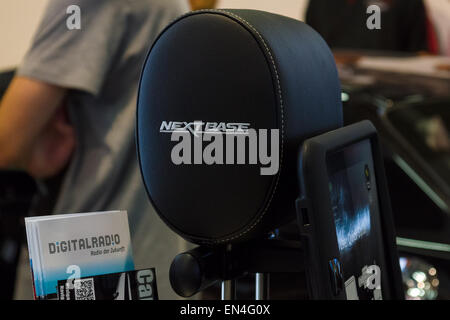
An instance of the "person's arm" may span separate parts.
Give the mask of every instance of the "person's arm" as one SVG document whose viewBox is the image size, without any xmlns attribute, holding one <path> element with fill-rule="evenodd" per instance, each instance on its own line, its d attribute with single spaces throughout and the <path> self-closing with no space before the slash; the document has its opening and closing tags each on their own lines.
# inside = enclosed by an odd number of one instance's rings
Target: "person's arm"
<svg viewBox="0 0 450 320">
<path fill-rule="evenodd" d="M 67 123 L 62 106 L 67 92 L 64 88 L 24 77 L 15 77 L 0 103 L 0 169 L 20 169 L 25 170 L 34 177 L 43 178 L 57 174 L 68 162 L 74 148 L 75 142 L 73 128 Z"/>
<path fill-rule="evenodd" d="M 198 10 L 208 9 L 212 9 L 216 8 L 216 0 L 189 0 L 191 8 L 193 11 Z"/>
</svg>

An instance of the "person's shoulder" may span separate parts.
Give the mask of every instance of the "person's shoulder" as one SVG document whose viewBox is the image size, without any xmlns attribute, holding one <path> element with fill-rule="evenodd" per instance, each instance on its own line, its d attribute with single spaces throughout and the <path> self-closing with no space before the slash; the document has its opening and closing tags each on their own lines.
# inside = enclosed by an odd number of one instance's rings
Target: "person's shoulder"
<svg viewBox="0 0 450 320">
<path fill-rule="evenodd" d="M 75 6 L 79 7 L 82 12 L 84 11 L 88 12 L 91 10 L 100 8 L 121 8 L 125 5 L 127 1 L 123 0 L 94 0 L 96 1 L 90 0 L 49 0 L 47 4 L 47 8 L 51 8 L 54 10 L 58 8 L 67 8 Z"/>
</svg>

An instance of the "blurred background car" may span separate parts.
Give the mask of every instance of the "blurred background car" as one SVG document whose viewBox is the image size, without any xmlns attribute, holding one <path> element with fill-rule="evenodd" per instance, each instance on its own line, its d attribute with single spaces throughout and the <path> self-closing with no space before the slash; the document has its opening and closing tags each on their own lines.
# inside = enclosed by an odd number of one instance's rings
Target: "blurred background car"
<svg viewBox="0 0 450 320">
<path fill-rule="evenodd" d="M 382 142 L 386 173 L 397 233 L 397 240 L 405 286 L 405 294 L 407 298 L 422 299 L 450 299 L 450 130 L 450 74 L 439 66 L 449 63 L 449 59 L 423 56 L 361 51 L 336 51 L 336 58 L 343 88 L 342 96 L 344 111 L 344 120 L 346 125 L 365 119 L 372 120 L 378 131 Z M 433 282 L 438 288 L 431 286 L 436 294 L 427 294 L 424 290 L 427 276 L 421 281 L 414 280 L 413 272 L 420 272 L 430 277 L 428 270 L 439 279 Z"/>
</svg>

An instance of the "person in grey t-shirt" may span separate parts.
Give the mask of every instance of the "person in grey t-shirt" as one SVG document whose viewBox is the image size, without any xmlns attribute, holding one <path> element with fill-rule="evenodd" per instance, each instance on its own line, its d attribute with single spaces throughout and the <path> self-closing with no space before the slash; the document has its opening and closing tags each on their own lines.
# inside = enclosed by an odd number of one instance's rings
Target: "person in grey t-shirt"
<svg viewBox="0 0 450 320">
<path fill-rule="evenodd" d="M 66 170 L 60 191 L 53 212 L 58 214 L 122 209 L 128 211 L 136 268 L 156 266 L 160 298 L 177 298 L 169 285 L 168 272 L 171 261 L 176 254 L 185 249 L 185 242 L 163 224 L 149 203 L 142 183 L 135 150 L 134 132 L 137 89 L 141 68 L 148 50 L 160 31 L 175 18 L 188 10 L 187 0 L 51 0 L 29 50 L 15 77 L 0 104 L 0 168 L 19 168 L 27 171 L 36 178 L 47 178 Z M 27 258 L 23 255 L 18 273 L 16 298 L 30 298 L 32 290 Z M 80 9 L 80 29 L 69 30 L 67 21 L 72 15 L 67 13 L 67 7 L 77 5 Z"/>
</svg>

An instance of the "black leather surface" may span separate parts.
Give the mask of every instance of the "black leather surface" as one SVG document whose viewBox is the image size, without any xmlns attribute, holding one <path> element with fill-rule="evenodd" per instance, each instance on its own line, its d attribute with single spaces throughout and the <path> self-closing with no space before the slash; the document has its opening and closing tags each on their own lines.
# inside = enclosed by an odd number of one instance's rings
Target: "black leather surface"
<svg viewBox="0 0 450 320">
<path fill-rule="evenodd" d="M 194 12 L 180 18 L 163 31 L 151 50 L 143 70 L 139 92 L 137 116 L 137 147 L 143 178 L 150 198 L 160 216 L 170 227 L 188 240 L 199 243 L 217 243 L 237 241 L 257 236 L 294 217 L 294 200 L 298 194 L 296 165 L 298 149 L 304 138 L 342 126 L 342 115 L 339 83 L 333 58 L 327 46 L 317 33 L 301 22 L 265 12 L 248 10 Z M 170 141 L 170 134 L 158 132 L 162 121 L 196 121 L 251 123 L 253 129 L 280 129 L 280 174 L 272 176 L 261 176 L 259 165 L 174 165 L 171 160 L 171 149 L 177 143 Z"/>
</svg>

